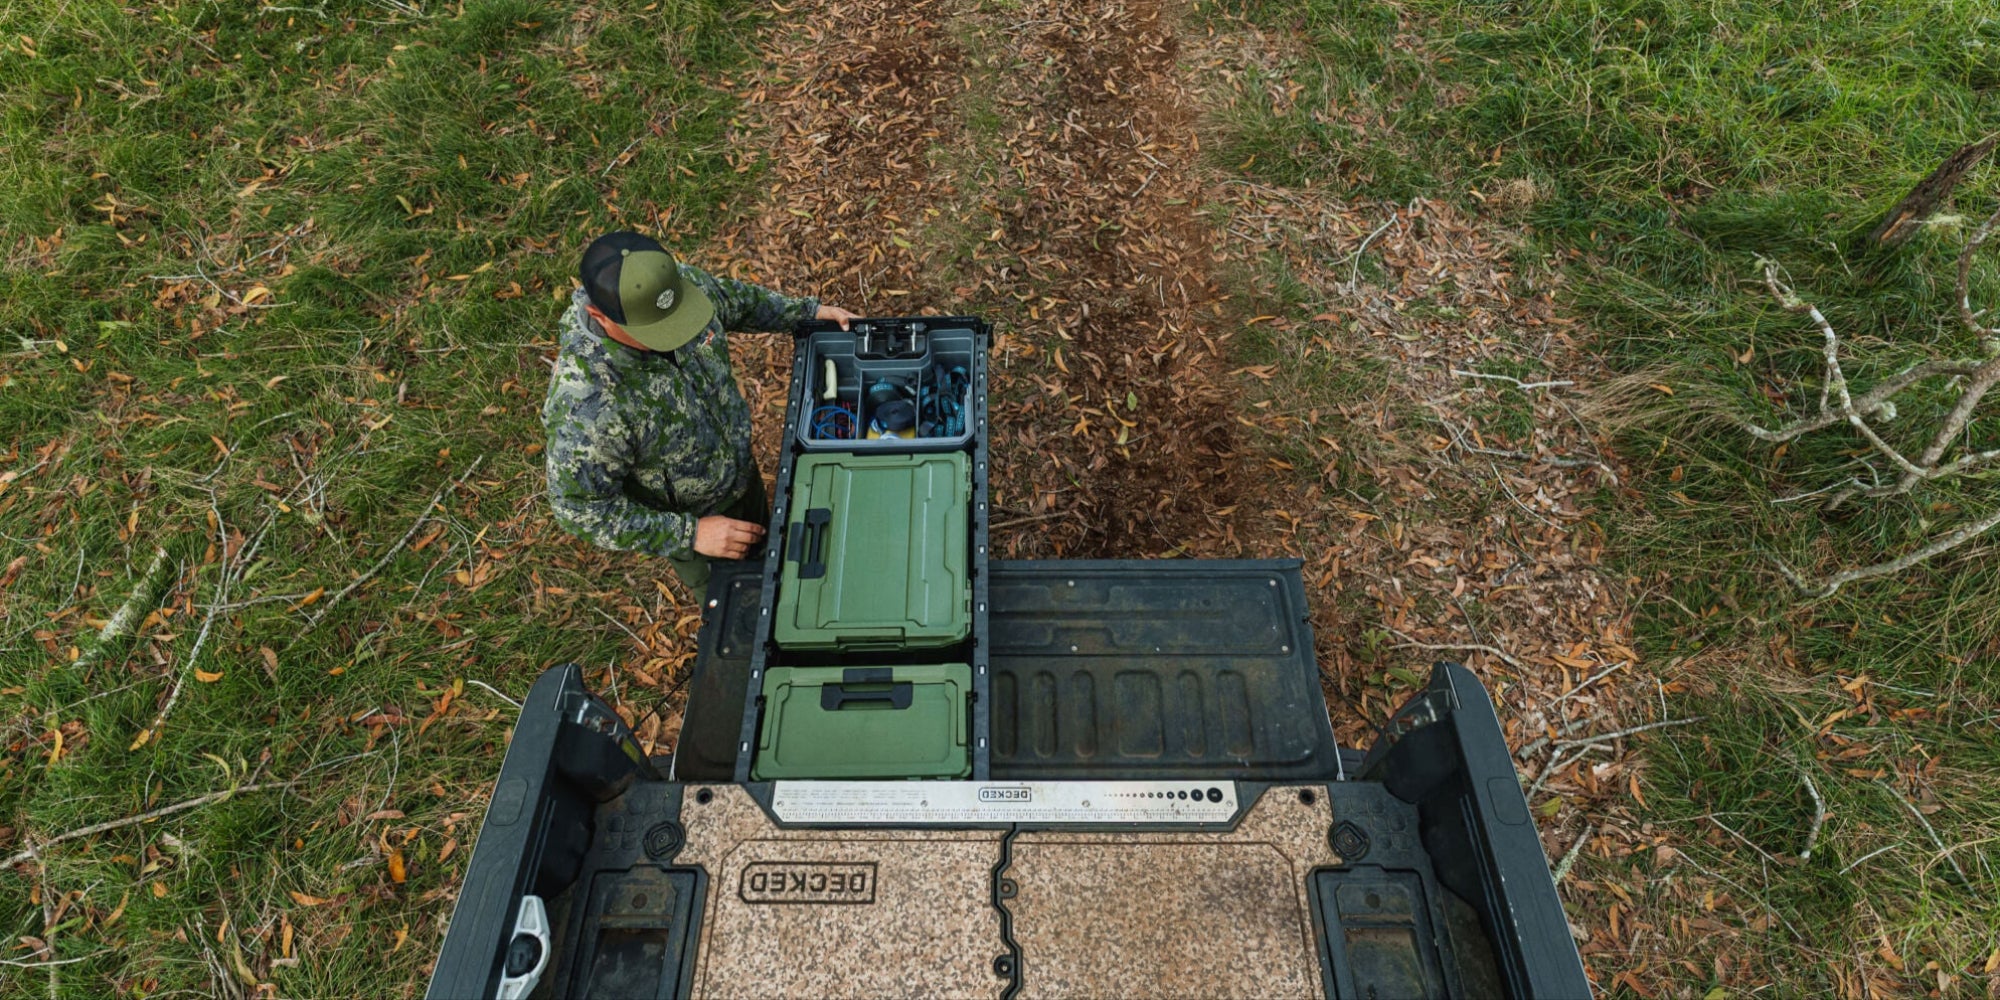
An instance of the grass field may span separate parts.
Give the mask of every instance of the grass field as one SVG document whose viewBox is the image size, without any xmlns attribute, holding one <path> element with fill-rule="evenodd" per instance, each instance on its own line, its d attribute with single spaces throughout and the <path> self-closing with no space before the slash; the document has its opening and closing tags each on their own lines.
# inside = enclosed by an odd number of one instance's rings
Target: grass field
<svg viewBox="0 0 2000 1000">
<path fill-rule="evenodd" d="M 0 79 L 0 231 L 6 255 L 0 346 L 0 705 L 0 840 L 10 855 L 25 842 L 248 783 L 267 786 L 185 817 L 65 844 L 0 876 L 7 954 L 74 963 L 35 970 L 0 967 L 0 995 L 100 996 L 241 993 L 262 982 L 289 996 L 400 995 L 419 989 L 512 721 L 512 708 L 472 680 L 519 698 L 540 668 L 563 658 L 604 666 L 623 637 L 599 615 L 660 599 L 649 582 L 607 577 L 542 516 L 539 412 L 554 322 L 587 236 L 637 223 L 698 245 L 719 205 L 745 188 L 722 138 L 731 106 L 710 80 L 740 59 L 755 24 L 703 0 L 576 5 L 500 0 L 455 5 L 377 0 L 257 6 L 201 3 L 6 3 Z M 184 685 L 163 726 L 154 717 L 175 684 Z M 97 638 L 128 601 L 134 610 L 105 642 Z"/>
<path fill-rule="evenodd" d="M 2000 129 L 2000 15 L 1985 3 L 1667 3 L 1608 0 L 1530 4 L 1316 0 L 1225 5 L 1295 46 L 1273 79 L 1305 88 L 1289 102 L 1249 99 L 1226 112 L 1234 137 L 1214 158 L 1277 184 L 1330 183 L 1371 199 L 1438 198 L 1479 210 L 1505 199 L 1532 235 L 1521 261 L 1557 260 L 1566 280 L 1559 303 L 1587 322 L 1608 372 L 1568 373 L 1601 379 L 1595 415 L 1634 474 L 1627 493 L 1610 497 L 1613 556 L 1634 584 L 1649 668 L 1687 686 L 1668 711 L 1706 721 L 1652 737 L 1648 820 L 1715 877 L 1707 882 L 1741 909 L 1722 934 L 1688 932 L 1714 916 L 1715 897 L 1689 893 L 1668 866 L 1579 866 L 1580 876 L 1622 885 L 1670 938 L 1647 953 L 1593 958 L 1600 973 L 1684 963 L 1677 991 L 1774 979 L 1784 990 L 1989 995 L 2000 967 L 2000 911 L 1992 907 L 2000 813 L 1989 790 L 2000 769 L 2000 580 L 1990 539 L 1906 573 L 1806 601 L 1775 570 L 1769 554 L 1819 574 L 1889 558 L 1993 507 L 1991 481 L 1953 483 L 1838 513 L 1772 500 L 1843 481 L 1866 442 L 1838 430 L 1781 450 L 1751 440 L 1721 414 L 1765 420 L 1811 412 L 1820 384 L 1819 335 L 1803 318 L 1777 310 L 1759 282 L 1759 256 L 1774 259 L 1849 338 L 1849 375 L 1859 387 L 1933 352 L 1976 356 L 1977 346 L 1956 320 L 1952 286 L 1958 249 L 1996 202 L 1990 165 L 1969 176 L 1942 217 L 1895 253 L 1855 254 L 1849 240 L 1956 148 Z M 1900 423 L 1913 440 L 1950 401 L 1943 392 L 1905 402 Z M 1799 861 L 1816 809 L 1804 776 L 1825 799 L 1826 819 L 1810 861 Z M 1970 429 L 1968 450 L 2000 444 L 2000 422 L 1988 417 Z M 1974 269 L 1974 298 L 2000 292 L 1991 261 Z"/>
<path fill-rule="evenodd" d="M 543 511 L 538 419 L 548 347 L 578 245 L 604 229 L 639 225 L 692 250 L 753 195 L 758 166 L 724 142 L 734 109 L 723 82 L 744 68 L 761 17 L 721 0 L 627 0 L 579 5 L 523 0 L 286 0 L 272 5 L 0 2 L 0 735 L 0 851 L 191 802 L 189 810 L 56 843 L 0 872 L 3 996 L 407 995 L 420 991 L 520 697 L 540 668 L 562 659 L 590 663 L 594 685 L 667 686 L 683 663 L 632 660 L 622 629 L 687 631 L 694 614 L 646 579 L 558 534 Z M 1601 982 L 1636 994 L 1805 994 L 1992 996 L 2000 969 L 2000 913 L 1991 902 L 2000 842 L 2000 613 L 1992 541 L 1818 602 L 1798 598 L 1763 554 L 1818 572 L 1893 555 L 1993 504 L 1989 483 L 1958 483 L 1841 514 L 1771 500 L 1838 480 L 1858 440 L 1829 433 L 1777 454 L 1719 417 L 1805 412 L 1819 388 L 1815 334 L 1753 284 L 1759 254 L 1779 260 L 1865 357 L 1849 370 L 1863 384 L 1929 351 L 1969 349 L 1950 317 L 1951 267 L 1968 227 L 1947 217 L 1894 255 L 1854 258 L 1845 241 L 1956 146 L 2000 127 L 2000 11 L 1968 1 L 1865 4 L 1265 0 L 1221 6 L 1285 40 L 1294 99 L 1220 107 L 1216 170 L 1373 199 L 1433 198 L 1480 211 L 1497 198 L 1529 238 L 1517 255 L 1563 273 L 1559 309 L 1584 320 L 1605 363 L 1590 416 L 1631 475 L 1602 496 L 1611 552 L 1637 595 L 1646 671 L 1676 685 L 1667 713 L 1704 721 L 1652 737 L 1641 816 L 1647 852 L 1613 862 L 1584 854 L 1567 882 L 1652 928 L 1631 951 L 1590 955 Z M 1966 181 L 1950 214 L 1977 221 L 1995 205 L 1990 166 Z M 1359 397 L 1379 375 L 1332 366 L 1324 392 Z M 963 114 L 997 135 L 1011 106 L 969 100 Z M 1806 780 L 1827 806 L 1811 860 L 1798 861 L 1816 811 Z M 2000 295 L 1997 269 L 1982 261 L 1974 288 Z M 1906 426 L 1936 414 L 1937 397 L 1906 407 Z M 2000 445 L 1990 417 L 1968 443 Z"/>
</svg>

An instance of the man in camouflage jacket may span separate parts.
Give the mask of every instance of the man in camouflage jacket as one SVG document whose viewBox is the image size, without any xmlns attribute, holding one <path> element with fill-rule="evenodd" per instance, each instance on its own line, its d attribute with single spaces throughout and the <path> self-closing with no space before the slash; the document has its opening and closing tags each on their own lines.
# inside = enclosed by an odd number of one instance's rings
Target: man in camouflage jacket
<svg viewBox="0 0 2000 1000">
<path fill-rule="evenodd" d="M 750 283 L 715 277 L 673 258 L 658 243 L 634 233 L 614 233 L 592 242 L 580 271 L 583 283 L 563 317 L 559 351 L 543 411 L 550 503 L 563 528 L 604 548 L 665 556 L 698 598 L 706 588 L 709 558 L 739 559 L 752 555 L 765 533 L 766 507 L 761 477 L 752 456 L 750 410 L 734 380 L 725 329 L 788 332 L 804 318 L 834 319 L 845 327 L 852 314 L 809 297 L 795 299 Z"/>
</svg>

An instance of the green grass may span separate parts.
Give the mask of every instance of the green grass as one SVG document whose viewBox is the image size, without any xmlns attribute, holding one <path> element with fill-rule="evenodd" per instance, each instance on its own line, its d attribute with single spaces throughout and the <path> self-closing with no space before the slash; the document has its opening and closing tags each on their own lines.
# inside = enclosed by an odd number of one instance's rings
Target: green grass
<svg viewBox="0 0 2000 1000">
<path fill-rule="evenodd" d="M 623 638 L 593 608 L 636 619 L 655 589 L 559 535 L 542 515 L 538 414 L 556 315 L 579 247 L 594 233 L 632 225 L 690 249 L 746 185 L 724 141 L 732 106 L 713 78 L 736 65 L 754 26 L 712 0 L 567 5 L 529 0 L 310 2 L 261 13 L 255 4 L 73 2 L 0 8 L 0 253 L 0 537 L 0 567 L 22 560 L 0 598 L 0 843 L 7 846 L 178 802 L 245 779 L 296 784 L 50 848 L 44 862 L 0 873 L 5 939 L 42 938 L 58 960 L 56 995 L 81 997 L 235 993 L 269 982 L 283 995 L 407 995 L 419 991 L 512 721 L 512 708 L 466 681 L 481 680 L 518 698 L 546 664 L 611 661 Z M 232 608 L 212 622 L 193 675 L 156 740 L 130 750 L 195 648 L 225 557 L 270 527 L 231 598 L 321 594 Z M 156 606 L 172 612 L 99 649 L 94 636 L 139 583 L 157 545 L 166 551 Z M 484 465 L 440 503 L 416 539 L 337 605 L 331 598 L 392 549 L 434 495 L 483 455 Z M 2 969 L 0 995 L 48 994 L 51 971 Z M 387 858 L 399 850 L 408 881 L 392 879 Z"/>
<path fill-rule="evenodd" d="M 1758 282 L 1760 257 L 1773 258 L 1848 338 L 1847 374 L 1859 386 L 1932 354 L 1976 354 L 1953 309 L 1953 265 L 1971 226 L 1997 205 L 1991 164 L 1972 173 L 1938 222 L 1894 253 L 1856 253 L 1853 238 L 1956 147 L 2000 129 L 2000 16 L 1990 4 L 1603 0 L 1525 4 L 1404 0 L 1266 0 L 1221 6 L 1285 40 L 1287 61 L 1260 71 L 1231 108 L 1214 161 L 1275 184 L 1327 186 L 1355 198 L 1439 198 L 1493 216 L 1496 194 L 1528 180 L 1538 195 L 1506 211 L 1532 233 L 1518 264 L 1565 260 L 1558 306 L 1583 319 L 1615 377 L 1596 409 L 1634 476 L 1608 525 L 1618 567 L 1635 581 L 1639 633 L 1654 670 L 1683 689 L 1668 710 L 1710 720 L 1649 741 L 1649 818 L 1690 858 L 1745 887 L 1728 935 L 1681 934 L 1648 946 L 1653 955 L 1591 957 L 1604 976 L 1633 967 L 1680 990 L 1774 982 L 1816 994 L 1865 967 L 1901 988 L 1984 995 L 2000 923 L 1991 899 L 2000 811 L 1989 791 L 2000 768 L 1999 579 L 1988 540 L 1891 579 L 1851 585 L 1829 600 L 1804 601 L 1773 568 L 1772 555 L 1819 574 L 1904 553 L 1995 503 L 1988 482 L 1957 482 L 1838 512 L 1772 500 L 1844 480 L 1866 443 L 1840 429 L 1776 450 L 1741 433 L 1724 413 L 1775 423 L 1815 408 L 1821 374 L 1816 330 L 1774 307 Z M 1643 913 L 1697 913 L 1663 870 L 1585 860 L 1578 873 L 1643 891 Z M 1813 812 L 1800 770 L 1826 795 L 1830 816 L 1811 862 L 1772 866 L 1708 819 L 1721 820 L 1773 855 L 1797 855 Z M 1903 398 L 1892 441 L 1918 441 L 1952 398 L 1938 388 Z M 1912 796 L 1976 887 L 1964 887 L 1897 795 Z M 2000 268 L 1983 259 L 1973 273 L 1976 300 L 2000 298 Z M 2000 420 L 1983 419 L 1967 434 L 1967 449 L 2000 447 Z M 1274 105 L 1261 82 L 1302 88 L 1290 105 Z"/>
<path fill-rule="evenodd" d="M 246 779 L 295 783 L 49 848 L 44 862 L 0 873 L 0 920 L 71 965 L 0 971 L 0 995 L 212 995 L 272 982 L 283 996 L 418 992 L 513 718 L 476 680 L 518 697 L 545 664 L 613 660 L 623 636 L 598 616 L 663 612 L 649 580 L 558 535 L 541 512 L 538 419 L 547 341 L 579 247 L 594 232 L 633 225 L 691 249 L 749 188 L 726 141 L 732 106 L 713 81 L 737 66 L 754 26 L 721 1 L 317 0 L 274 4 L 0 3 L 0 528 L 0 737 L 0 846 L 178 803 Z M 1216 161 L 1282 184 L 1332 186 L 1361 198 L 1448 198 L 1471 207 L 1526 178 L 1542 193 L 1506 216 L 1533 229 L 1530 255 L 1564 254 L 1562 306 L 1587 319 L 1618 370 L 1677 390 L 1608 412 L 1635 480 L 1610 527 L 1638 593 L 1648 662 L 1681 686 L 1670 711 L 1711 720 L 1651 742 L 1646 821 L 1696 862 L 1744 888 L 1710 914 L 1669 864 L 1585 857 L 1573 878 L 1628 887 L 1649 914 L 1724 920 L 1726 935 L 1662 927 L 1649 977 L 1682 992 L 1768 981 L 1820 993 L 1861 957 L 1901 989 L 1971 993 L 2000 933 L 1989 891 L 1961 887 L 1897 795 L 1913 798 L 1976 884 L 1994 879 L 2000 586 L 1988 546 L 1809 604 L 1789 593 L 1761 552 L 1819 571 L 1896 552 L 1992 502 L 1976 483 L 1837 515 L 1769 499 L 1831 482 L 1857 443 L 1834 434 L 1775 455 L 1716 419 L 1670 404 L 1698 398 L 1771 421 L 1812 403 L 1818 373 L 1813 335 L 1749 284 L 1758 254 L 1776 258 L 1853 340 L 1861 383 L 1927 350 L 1967 348 L 1944 309 L 1962 226 L 1940 225 L 1894 256 L 1854 260 L 1839 247 L 1947 152 L 2000 126 L 2000 17 L 1980 3 L 1450 3 L 1439 0 L 1270 0 L 1236 8 L 1294 44 L 1282 74 L 1305 88 L 1287 109 L 1240 104 Z M 1287 391 L 1344 399 L 1369 392 L 1381 373 L 1252 327 L 1250 361 L 1284 366 Z M 193 652 L 232 550 L 263 538 L 230 599 L 319 594 L 234 608 L 212 622 L 179 701 L 158 736 L 131 750 Z M 1832 813 L 1810 863 L 1771 865 L 1713 826 L 1713 816 L 1775 856 L 1796 852 L 1811 811 L 1800 770 L 1826 795 Z M 98 647 L 94 635 L 140 584 L 156 545 L 168 553 L 138 633 Z M 331 600 L 401 540 L 431 496 L 483 455 L 483 465 L 363 587 Z M 974 137 L 1004 132 L 1000 110 L 974 94 L 958 110 Z M 1990 166 L 1967 181 L 1955 210 L 1974 219 L 1994 205 Z M 1332 485 L 1370 492 L 1365 453 L 1341 455 Z M 939 221 L 936 242 L 962 254 L 983 228 Z M 1278 452 L 1308 471 L 1324 461 L 1309 443 Z M 1282 300 L 1302 308 L 1314 294 L 1274 275 Z M 1642 956 L 1592 955 L 1605 978 Z M 1908 427 L 1942 404 L 1934 397 L 1904 407 Z M 2000 295 L 1993 267 L 1980 265 L 1977 287 Z"/>
</svg>

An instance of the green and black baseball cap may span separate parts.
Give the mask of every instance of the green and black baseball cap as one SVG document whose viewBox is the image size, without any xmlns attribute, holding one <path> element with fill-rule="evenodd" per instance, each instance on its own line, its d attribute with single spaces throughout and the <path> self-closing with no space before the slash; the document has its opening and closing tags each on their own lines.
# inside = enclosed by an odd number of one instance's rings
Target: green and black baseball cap
<svg viewBox="0 0 2000 1000">
<path fill-rule="evenodd" d="M 579 275 L 590 301 L 636 342 L 654 351 L 672 351 L 692 341 L 715 316 L 713 304 L 697 285 L 684 279 L 676 259 L 656 241 L 637 232 L 612 232 L 593 241 L 584 253 Z"/>
</svg>

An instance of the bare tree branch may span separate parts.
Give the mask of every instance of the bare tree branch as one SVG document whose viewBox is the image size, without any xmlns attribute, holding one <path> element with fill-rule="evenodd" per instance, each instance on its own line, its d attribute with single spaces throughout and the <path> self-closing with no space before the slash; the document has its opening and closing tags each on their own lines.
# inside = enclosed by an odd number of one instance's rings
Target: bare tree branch
<svg viewBox="0 0 2000 1000">
<path fill-rule="evenodd" d="M 1978 537 L 2000 524 L 2000 506 L 1996 509 L 1980 519 L 1963 526 L 1919 549 L 1892 560 L 1834 574 L 1815 587 L 1807 584 L 1794 572 L 1786 571 L 1793 583 L 1816 597 L 1829 597 L 1844 584 L 1902 572 Z"/>
<path fill-rule="evenodd" d="M 447 493 L 461 485 L 483 464 L 485 456 L 481 455 L 471 463 L 455 481 L 440 488 L 432 495 L 406 533 L 366 571 L 330 598 L 299 632 L 300 638 L 318 626 L 338 603 L 381 571 L 415 536 L 418 530 L 429 520 L 433 508 Z"/>
<path fill-rule="evenodd" d="M 1946 847 L 1936 830 L 1915 804 L 1894 786 L 1885 780 L 1878 779 L 1877 783 L 1891 794 L 1915 818 L 1939 852 L 1940 856 L 1950 863 L 1961 884 L 1968 886 L 1972 884 L 1962 867 L 1953 855 L 1952 849 Z"/>
<path fill-rule="evenodd" d="M 288 789 L 294 786 L 292 782 L 266 782 L 240 785 L 141 813 L 72 830 L 40 842 L 9 857 L 0 867 L 11 867 L 22 862 L 38 858 L 42 851 L 57 844 L 147 822 L 180 812 L 228 799 L 237 794 L 245 794 L 273 789 Z"/>
<path fill-rule="evenodd" d="M 1799 770 L 1801 778 L 1815 805 L 1814 817 L 1808 832 L 1804 848 L 1799 856 L 1801 860 L 1809 860 L 1827 816 L 1825 802 L 1805 766 L 1801 765 Z"/>
<path fill-rule="evenodd" d="M 1778 279 L 1775 263 L 1767 260 L 1764 264 L 1765 283 L 1782 308 L 1791 312 L 1808 314 L 1823 334 L 1823 353 L 1828 372 L 1825 388 L 1834 394 L 1840 405 L 1839 411 L 1848 423 L 1856 428 L 1881 454 L 1907 473 L 1922 477 L 1924 472 L 1879 436 L 1857 408 L 1848 388 L 1845 376 L 1840 366 L 1838 336 L 1829 322 L 1816 306 L 1801 299 L 1793 290 Z M 1827 405 L 1823 397 L 1822 410 Z"/>
<path fill-rule="evenodd" d="M 130 634 L 138 623 L 143 612 L 154 608 L 166 567 L 167 553 L 164 548 L 156 548 L 152 562 L 140 577 L 125 601 L 120 605 L 98 633 L 92 645 L 71 665 L 71 669 L 79 672 L 114 642 Z"/>
<path fill-rule="evenodd" d="M 1906 242 L 1922 228 L 1927 218 L 1951 193 L 1961 180 L 1993 150 L 2000 137 L 1989 136 L 1979 141 L 1959 148 L 1893 206 L 1878 222 L 1865 239 L 1866 244 L 1881 248 L 1893 247 Z"/>
<path fill-rule="evenodd" d="M 1975 363 L 1960 361 L 1932 361 L 1917 365 L 1882 382 L 1854 400 L 1856 409 L 1864 415 L 1875 415 L 1892 396 L 1925 379 L 1942 375 L 1964 376 L 1973 374 L 1980 367 Z M 1773 430 L 1742 421 L 1743 429 L 1758 439 L 1773 443 L 1784 443 L 1803 435 L 1843 422 L 1845 415 L 1823 405 L 1822 412 L 1816 417 L 1802 419 L 1784 428 Z"/>
<path fill-rule="evenodd" d="M 1421 642 L 1395 628 L 1384 626 L 1386 630 L 1405 639 L 1406 642 L 1389 647 L 1394 649 L 1415 648 L 1430 651 L 1473 651 L 1487 653 L 1518 669 L 1527 669 L 1520 661 L 1506 652 L 1494 646 L 1476 643 L 1454 643 L 1434 644 Z"/>
<path fill-rule="evenodd" d="M 1682 726 L 1698 723 L 1706 720 L 1704 715 L 1685 718 L 1653 722 L 1608 733 L 1577 739 L 1559 740 L 1552 745 L 1558 749 L 1571 746 L 1581 746 L 1608 742 L 1628 736 L 1658 729 Z"/>
<path fill-rule="evenodd" d="M 1971 268 L 1974 255 L 2000 222 L 2000 210 L 1996 210 L 1982 224 L 1968 241 L 1959 258 L 1956 285 L 1961 320 L 1972 333 L 1983 338 L 2000 337 L 2000 328 L 1984 326 L 1978 320 L 1979 314 L 1972 309 L 1969 290 Z"/>
<path fill-rule="evenodd" d="M 1907 470 L 1904 478 L 1900 484 L 1906 488 L 1920 479 L 1934 478 L 1941 473 L 1936 464 L 1970 421 L 1975 409 L 1984 396 L 1996 383 L 2000 383 L 2000 357 L 1983 366 L 1966 385 L 1958 401 L 1939 428 L 1931 444 L 1920 457 L 1921 470 Z"/>
<path fill-rule="evenodd" d="M 1775 261 L 1763 260 L 1763 281 L 1780 308 L 1809 316 L 1821 334 L 1825 376 L 1819 414 L 1774 430 L 1741 421 L 1746 432 L 1761 440 L 1780 444 L 1845 421 L 1868 441 L 1874 454 L 1894 465 L 1898 473 L 1892 482 L 1884 482 L 1880 465 L 1864 459 L 1861 464 L 1870 482 L 1854 477 L 1845 482 L 1776 499 L 1777 504 L 1831 494 L 1825 505 L 1837 508 L 1852 497 L 1882 498 L 1908 494 L 1920 484 L 1984 472 L 2000 461 L 2000 448 L 1965 453 L 1947 462 L 1946 455 L 1964 438 L 1986 396 L 2000 383 L 2000 329 L 1982 326 L 1969 301 L 1969 274 L 1974 254 L 2000 224 L 2000 211 L 1993 213 L 1972 236 L 1959 257 L 1957 287 L 1961 320 L 1975 333 L 1987 338 L 1987 356 L 1979 359 L 1934 360 L 1914 365 L 1858 397 L 1852 394 L 1841 366 L 1839 336 L 1825 316 L 1780 279 Z M 1946 375 L 1965 380 L 1958 388 L 1958 398 L 1930 436 L 1929 443 L 1914 460 L 1886 441 L 1869 419 L 1887 422 L 1896 418 L 1893 396 L 1925 379 Z M 1846 583 L 1899 573 L 1972 540 L 2000 524 L 2000 508 L 1897 558 L 1839 572 L 1820 580 L 1810 580 L 1782 560 L 1773 558 L 1782 574 L 1799 589 L 1814 597 L 1830 596 Z"/>
<path fill-rule="evenodd" d="M 1585 830 L 1579 836 L 1552 872 L 1552 880 L 1559 885 L 1567 876 L 1586 843 L 1594 831 L 1594 826 L 1587 824 Z"/>
</svg>

